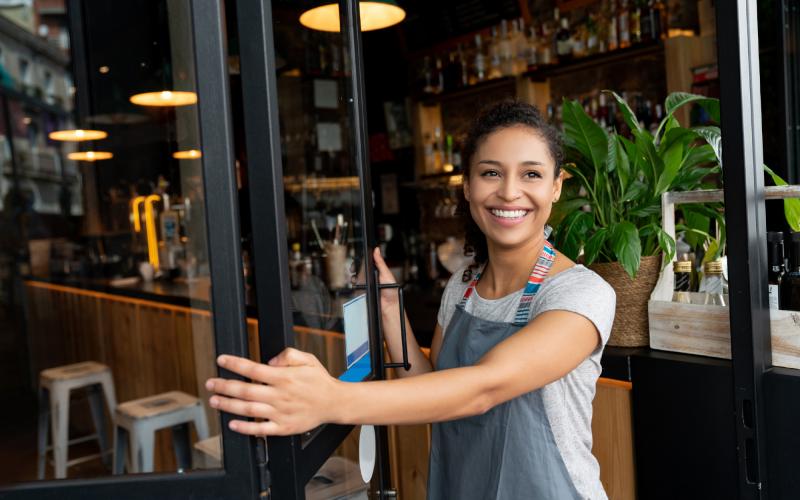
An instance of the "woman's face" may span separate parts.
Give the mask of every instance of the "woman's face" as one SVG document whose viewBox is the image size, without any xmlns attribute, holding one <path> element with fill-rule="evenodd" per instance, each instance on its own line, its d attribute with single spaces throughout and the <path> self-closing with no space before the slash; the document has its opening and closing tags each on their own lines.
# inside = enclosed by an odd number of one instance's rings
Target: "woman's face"
<svg viewBox="0 0 800 500">
<path fill-rule="evenodd" d="M 555 165 L 546 143 L 535 130 L 524 126 L 515 126 L 498 130 L 485 138 L 477 149 L 472 159 L 469 177 L 464 184 L 464 195 L 469 204 L 472 217 L 486 237 L 490 248 L 494 245 L 510 249 L 530 244 L 534 236 L 542 234 L 544 226 L 549 217 L 553 203 L 560 197 L 562 177 L 555 178 Z"/>
</svg>

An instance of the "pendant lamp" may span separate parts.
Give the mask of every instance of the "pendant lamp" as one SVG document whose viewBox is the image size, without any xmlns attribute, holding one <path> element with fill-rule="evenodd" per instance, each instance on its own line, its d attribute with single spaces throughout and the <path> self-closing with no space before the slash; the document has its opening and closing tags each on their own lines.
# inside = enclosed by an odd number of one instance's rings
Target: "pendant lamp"
<svg viewBox="0 0 800 500">
<path fill-rule="evenodd" d="M 359 1 L 361 31 L 369 31 L 381 29 L 400 23 L 406 16 L 405 11 L 393 0 Z M 340 32 L 339 17 L 339 3 L 329 3 L 307 10 L 300 16 L 299 20 L 302 25 L 315 30 L 330 32 Z"/>
</svg>

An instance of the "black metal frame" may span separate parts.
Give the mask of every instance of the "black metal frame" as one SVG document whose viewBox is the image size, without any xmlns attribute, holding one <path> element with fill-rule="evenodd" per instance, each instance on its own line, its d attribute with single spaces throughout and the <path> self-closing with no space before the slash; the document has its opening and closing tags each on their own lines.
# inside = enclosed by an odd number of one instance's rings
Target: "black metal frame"
<svg viewBox="0 0 800 500">
<path fill-rule="evenodd" d="M 253 248 L 259 317 L 259 336 L 262 361 L 266 362 L 286 348 L 294 345 L 293 323 L 291 314 L 286 231 L 284 215 L 284 189 L 281 157 L 271 2 L 267 0 L 237 2 L 236 14 L 240 39 L 248 42 L 240 44 L 240 59 L 250 198 L 252 218 Z M 305 485 L 352 430 L 352 426 L 326 425 L 305 444 L 301 436 L 268 437 L 269 470 L 272 481 L 269 492 L 275 499 L 304 499 Z M 361 180 L 361 215 L 366 235 L 363 251 L 367 256 L 374 241 L 372 213 L 373 202 L 367 161 L 365 113 L 361 54 L 357 3 L 353 0 L 343 0 L 340 4 L 342 31 L 346 33 L 352 66 L 351 84 L 352 96 L 348 104 L 353 126 L 350 146 Z M 388 454 L 385 429 L 378 429 L 377 436 L 379 448 L 378 470 L 382 492 L 389 479 Z M 376 283 L 371 259 L 365 258 L 368 306 L 372 312 L 379 310 L 374 292 Z M 373 377 L 381 379 L 384 369 L 382 356 L 376 355 L 371 357 Z M 377 313 L 370 314 L 371 345 L 378 346 Z"/>
<path fill-rule="evenodd" d="M 222 25 L 221 1 L 213 0 L 191 0 L 192 29 L 197 83 L 200 129 L 202 141 L 207 223 L 207 235 L 211 269 L 213 318 L 217 351 L 242 356 L 248 355 L 244 291 L 239 231 L 238 207 L 232 148 L 232 131 L 229 103 L 227 60 Z M 254 440 L 230 431 L 227 426 L 230 416 L 222 414 L 222 424 L 224 469 L 186 472 L 182 474 L 151 474 L 112 476 L 93 479 L 44 481 L 19 484 L 0 490 L 0 499 L 100 499 L 182 498 L 189 495 L 193 498 L 257 498 L 260 490 Z"/>
<path fill-rule="evenodd" d="M 724 134 L 723 148 L 725 209 L 727 221 L 730 288 L 730 322 L 739 479 L 739 499 L 766 498 L 766 457 L 764 432 L 763 374 L 771 365 L 770 331 L 767 289 L 767 258 L 763 237 L 766 233 L 764 194 L 760 90 L 758 48 L 757 2 L 753 0 L 737 0 L 716 3 L 718 54 L 721 94 L 721 129 Z"/>
</svg>

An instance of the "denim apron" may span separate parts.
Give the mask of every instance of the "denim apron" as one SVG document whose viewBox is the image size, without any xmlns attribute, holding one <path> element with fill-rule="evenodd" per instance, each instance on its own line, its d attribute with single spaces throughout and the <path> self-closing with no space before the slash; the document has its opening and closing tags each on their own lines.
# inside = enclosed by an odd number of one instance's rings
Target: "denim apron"
<svg viewBox="0 0 800 500">
<path fill-rule="evenodd" d="M 432 431 L 428 486 L 428 500 L 522 500 L 567 500 L 580 498 L 567 470 L 557 446 L 545 412 L 541 390 L 535 390 L 494 407 L 485 414 L 434 424 Z M 477 273 L 465 292 L 450 321 L 436 364 L 436 371 L 474 365 L 491 349 L 527 324 L 532 300 L 553 263 L 556 251 L 547 241 L 527 282 L 512 324 L 490 321 L 475 317 L 465 311 L 465 304 L 473 293 L 482 272 Z"/>
</svg>

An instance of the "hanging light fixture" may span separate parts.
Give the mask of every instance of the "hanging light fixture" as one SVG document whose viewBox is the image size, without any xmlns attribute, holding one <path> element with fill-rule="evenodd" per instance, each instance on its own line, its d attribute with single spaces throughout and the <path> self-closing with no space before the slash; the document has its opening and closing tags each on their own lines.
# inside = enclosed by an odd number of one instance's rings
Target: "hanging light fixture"
<svg viewBox="0 0 800 500">
<path fill-rule="evenodd" d="M 163 90 L 164 91 L 149 92 L 137 94 L 130 97 L 130 102 L 141 106 L 162 107 L 175 107 L 195 104 L 197 101 L 197 95 L 195 92 Z"/>
<path fill-rule="evenodd" d="M 73 152 L 68 154 L 67 157 L 68 159 L 76 161 L 84 161 L 91 162 L 103 160 L 107 160 L 113 158 L 113 154 L 111 152 L 101 151 L 82 151 L 78 152 Z"/>
<path fill-rule="evenodd" d="M 107 132 L 99 130 L 74 129 L 76 130 L 60 130 L 49 133 L 48 136 L 51 140 L 69 142 L 75 142 L 90 141 L 104 139 L 108 136 Z"/>
<path fill-rule="evenodd" d="M 172 154 L 173 158 L 178 159 L 197 159 L 202 157 L 201 151 L 196 149 L 189 149 L 191 150 L 177 151 Z"/>
<path fill-rule="evenodd" d="M 359 1 L 361 31 L 369 31 L 381 29 L 400 23 L 406 16 L 405 11 L 393 0 L 375 0 L 371 1 Z M 331 3 L 309 9 L 300 16 L 299 20 L 302 25 L 315 30 L 331 32 L 340 32 L 339 17 L 339 8 L 338 3 Z"/>
</svg>

